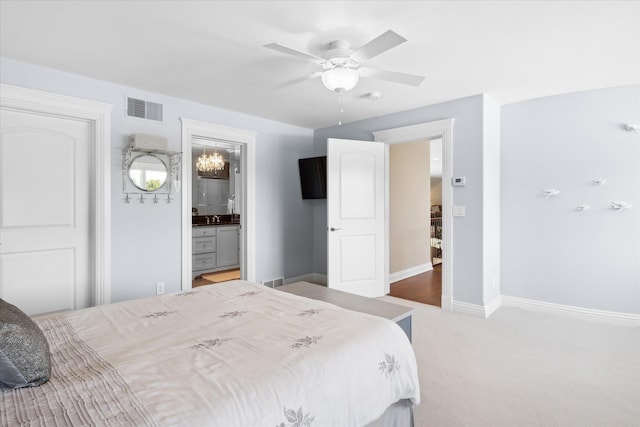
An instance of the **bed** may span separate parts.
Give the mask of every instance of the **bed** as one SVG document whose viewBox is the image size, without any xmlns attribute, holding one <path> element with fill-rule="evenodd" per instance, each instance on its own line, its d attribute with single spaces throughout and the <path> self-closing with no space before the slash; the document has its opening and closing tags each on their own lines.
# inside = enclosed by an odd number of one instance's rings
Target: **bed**
<svg viewBox="0 0 640 427">
<path fill-rule="evenodd" d="M 410 409 L 420 401 L 416 362 L 411 344 L 399 326 L 388 320 L 238 280 L 195 288 L 181 293 L 145 298 L 34 318 L 49 344 L 51 359 L 50 381 L 36 387 L 0 388 L 0 425 L 26 425 L 237 426 L 301 427 L 391 425 L 410 424 Z"/>
</svg>

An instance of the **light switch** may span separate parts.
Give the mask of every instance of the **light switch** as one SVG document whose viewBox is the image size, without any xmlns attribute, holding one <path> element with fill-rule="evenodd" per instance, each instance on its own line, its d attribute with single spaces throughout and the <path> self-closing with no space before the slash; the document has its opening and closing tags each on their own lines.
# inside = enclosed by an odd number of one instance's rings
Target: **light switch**
<svg viewBox="0 0 640 427">
<path fill-rule="evenodd" d="M 454 177 L 453 176 L 452 181 L 453 186 L 465 186 L 466 184 L 466 177 Z"/>
<path fill-rule="evenodd" d="M 454 205 L 453 208 L 453 216 L 456 217 L 464 217 L 465 215 L 465 206 L 463 205 Z"/>
</svg>

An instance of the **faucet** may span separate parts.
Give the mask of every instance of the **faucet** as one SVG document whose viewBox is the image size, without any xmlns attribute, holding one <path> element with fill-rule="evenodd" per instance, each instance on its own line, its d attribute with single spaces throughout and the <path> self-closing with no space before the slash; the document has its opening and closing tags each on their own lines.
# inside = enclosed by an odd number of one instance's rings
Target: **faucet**
<svg viewBox="0 0 640 427">
<path fill-rule="evenodd" d="M 213 216 L 214 223 L 220 223 L 220 217 L 218 215 L 214 215 L 216 216 Z"/>
<path fill-rule="evenodd" d="M 205 216 L 206 220 L 206 224 L 208 225 L 210 224 L 210 220 L 208 216 Z"/>
</svg>

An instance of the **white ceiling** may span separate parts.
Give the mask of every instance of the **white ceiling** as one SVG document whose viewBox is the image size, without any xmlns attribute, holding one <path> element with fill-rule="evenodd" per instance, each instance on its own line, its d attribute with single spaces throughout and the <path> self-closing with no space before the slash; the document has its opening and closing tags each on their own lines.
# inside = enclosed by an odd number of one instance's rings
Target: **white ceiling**
<svg viewBox="0 0 640 427">
<path fill-rule="evenodd" d="M 386 114 L 486 92 L 500 104 L 557 94 L 603 87 L 640 83 L 640 1 L 348 1 L 22 1 L 0 0 L 0 56 L 27 62 L 313 129 Z M 262 47 L 274 42 L 319 55 L 324 45 L 339 38 L 349 41 L 354 49 L 390 29 L 409 40 L 373 59 L 367 64 L 378 68 L 427 76 L 419 88 L 364 78 L 351 93 L 355 100 L 346 103 L 340 115 L 337 95 L 324 88 L 318 79 L 279 89 L 278 84 L 318 71 L 318 66 Z M 372 91 L 381 91 L 382 97 L 378 102 L 357 98 Z"/>
</svg>

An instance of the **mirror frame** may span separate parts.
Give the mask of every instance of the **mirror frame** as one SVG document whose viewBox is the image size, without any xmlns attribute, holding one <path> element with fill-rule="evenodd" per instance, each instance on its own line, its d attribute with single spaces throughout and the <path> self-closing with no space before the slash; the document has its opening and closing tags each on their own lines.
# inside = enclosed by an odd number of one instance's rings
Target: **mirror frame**
<svg viewBox="0 0 640 427">
<path fill-rule="evenodd" d="M 152 193 L 157 192 L 163 189 L 167 184 L 170 180 L 172 175 L 168 167 L 166 162 L 159 156 L 155 154 L 151 153 L 142 153 L 132 158 L 127 167 L 126 173 L 130 183 L 138 190 L 147 193 Z M 157 159 L 165 169 L 165 178 L 161 185 L 156 189 L 152 190 L 144 189 L 138 186 L 134 181 L 130 174 L 132 167 L 136 160 L 140 158 L 147 156 Z"/>
</svg>

